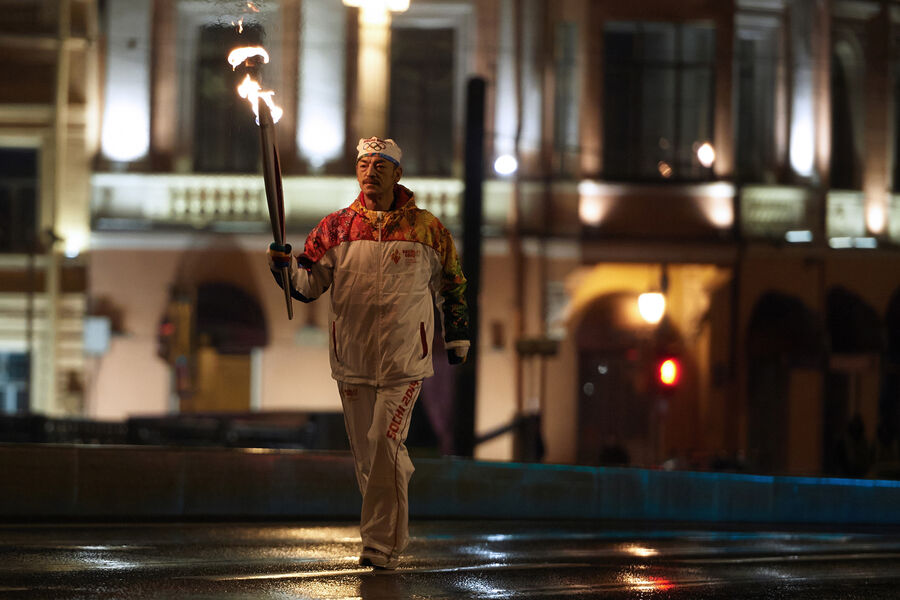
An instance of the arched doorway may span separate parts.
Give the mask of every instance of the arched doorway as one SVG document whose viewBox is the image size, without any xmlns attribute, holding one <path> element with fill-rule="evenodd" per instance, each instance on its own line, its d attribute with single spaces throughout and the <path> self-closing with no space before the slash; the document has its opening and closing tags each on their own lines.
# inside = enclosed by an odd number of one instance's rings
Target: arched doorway
<svg viewBox="0 0 900 600">
<path fill-rule="evenodd" d="M 195 325 L 196 347 L 195 380 L 194 393 L 182 400 L 181 412 L 243 412 L 252 409 L 253 356 L 256 351 L 268 344 L 268 333 L 264 315 L 258 302 L 245 291 L 229 283 L 210 282 L 198 285 L 196 296 L 196 318 Z"/>
<path fill-rule="evenodd" d="M 820 445 L 817 439 L 799 439 L 803 431 L 798 422 L 812 418 L 821 404 L 818 395 L 821 391 L 821 376 L 826 350 L 825 336 L 819 319 L 797 298 L 778 292 L 766 292 L 756 303 L 749 322 L 747 340 L 748 370 L 747 457 L 750 468 L 761 472 L 781 473 L 797 469 L 798 464 L 806 469 L 815 468 L 812 464 L 820 462 Z M 799 456 L 803 457 L 804 463 L 798 463 Z M 792 456 L 793 449 L 798 455 Z"/>
<path fill-rule="evenodd" d="M 826 379 L 823 421 L 824 457 L 823 471 L 829 474 L 858 477 L 866 475 L 870 467 L 868 450 L 878 419 L 878 389 L 880 385 L 880 361 L 885 348 L 883 327 L 877 312 L 856 294 L 840 286 L 829 289 L 826 298 L 826 321 L 831 350 Z M 849 443 L 864 451 L 853 453 L 848 451 Z"/>
<path fill-rule="evenodd" d="M 577 455 L 579 464 L 594 465 L 621 465 L 650 466 L 659 464 L 666 451 L 664 429 L 667 405 L 653 387 L 653 366 L 662 346 L 682 348 L 679 335 L 667 320 L 659 326 L 645 323 L 637 313 L 637 292 L 613 292 L 597 297 L 586 306 L 575 330 L 575 341 L 578 354 L 578 434 Z"/>
</svg>

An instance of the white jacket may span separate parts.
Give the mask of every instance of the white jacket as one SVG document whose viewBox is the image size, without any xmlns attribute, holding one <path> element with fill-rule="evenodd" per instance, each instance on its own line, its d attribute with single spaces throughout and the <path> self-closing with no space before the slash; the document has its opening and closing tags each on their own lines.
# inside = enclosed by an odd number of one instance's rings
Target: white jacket
<svg viewBox="0 0 900 600">
<path fill-rule="evenodd" d="M 361 193 L 351 206 L 328 215 L 308 235 L 302 254 L 291 259 L 292 296 L 309 303 L 331 287 L 331 306 L 329 323 L 330 361 L 333 378 L 339 381 L 380 386 L 420 380 L 433 374 L 431 344 L 434 334 L 434 306 L 442 320 L 445 347 L 464 357 L 470 343 L 467 337 L 468 311 L 464 293 L 466 284 L 451 235 L 434 215 L 416 207 L 412 193 L 400 184 L 395 186 L 395 209 L 388 211 L 373 211 L 364 207 Z M 279 283 L 281 274 L 272 269 Z"/>
</svg>

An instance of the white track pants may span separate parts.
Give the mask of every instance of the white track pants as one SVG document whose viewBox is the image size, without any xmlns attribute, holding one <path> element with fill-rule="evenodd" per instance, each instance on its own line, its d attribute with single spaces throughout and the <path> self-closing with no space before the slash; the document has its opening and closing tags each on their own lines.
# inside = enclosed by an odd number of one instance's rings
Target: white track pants
<svg viewBox="0 0 900 600">
<path fill-rule="evenodd" d="M 394 386 L 378 388 L 366 385 L 338 383 L 343 406 L 344 419 L 355 463 L 355 470 L 363 502 L 362 506 L 360 528 L 363 546 L 375 548 L 390 555 L 400 554 L 408 544 L 408 483 L 414 469 L 404 443 L 408 433 L 412 410 L 421 390 L 421 380 Z"/>
</svg>

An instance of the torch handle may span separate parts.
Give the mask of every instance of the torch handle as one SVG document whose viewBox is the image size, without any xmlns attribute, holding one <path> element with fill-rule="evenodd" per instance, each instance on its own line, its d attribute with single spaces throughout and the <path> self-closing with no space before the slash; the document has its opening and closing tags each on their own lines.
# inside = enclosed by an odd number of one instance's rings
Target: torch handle
<svg viewBox="0 0 900 600">
<path fill-rule="evenodd" d="M 280 246 L 284 246 L 285 230 L 285 222 L 282 181 L 273 119 L 266 102 L 259 102 L 259 118 L 263 174 L 270 222 L 274 240 Z M 293 314 L 290 287 L 291 282 L 288 268 L 282 268 L 282 278 L 288 318 L 292 320 Z"/>
<path fill-rule="evenodd" d="M 292 302 L 290 290 L 291 290 L 290 269 L 284 266 L 281 270 L 283 286 L 288 316 L 289 320 L 292 319 L 293 315 Z"/>
<path fill-rule="evenodd" d="M 280 164 L 278 159 L 277 146 L 274 124 L 268 106 L 263 102 L 259 102 L 259 118 L 263 175 L 270 220 L 274 241 L 280 245 L 284 245 L 283 196 L 281 181 Z"/>
</svg>

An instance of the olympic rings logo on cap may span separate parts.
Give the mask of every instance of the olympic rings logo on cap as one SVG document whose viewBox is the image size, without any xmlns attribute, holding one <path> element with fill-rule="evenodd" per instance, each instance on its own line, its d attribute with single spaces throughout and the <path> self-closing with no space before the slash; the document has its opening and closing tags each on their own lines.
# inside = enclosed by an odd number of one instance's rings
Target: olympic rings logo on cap
<svg viewBox="0 0 900 600">
<path fill-rule="evenodd" d="M 387 144 L 384 142 L 376 138 L 372 138 L 364 141 L 364 150 L 369 151 L 379 152 L 387 148 Z"/>
</svg>

